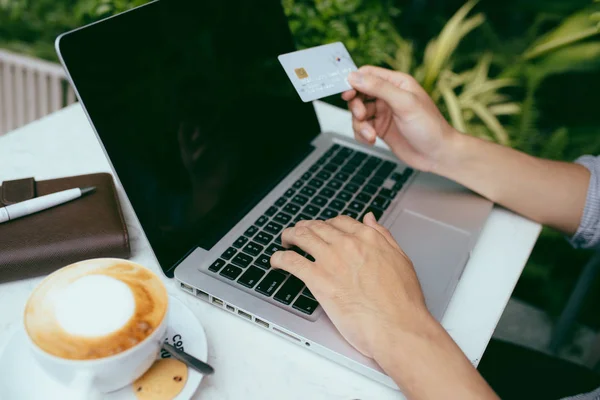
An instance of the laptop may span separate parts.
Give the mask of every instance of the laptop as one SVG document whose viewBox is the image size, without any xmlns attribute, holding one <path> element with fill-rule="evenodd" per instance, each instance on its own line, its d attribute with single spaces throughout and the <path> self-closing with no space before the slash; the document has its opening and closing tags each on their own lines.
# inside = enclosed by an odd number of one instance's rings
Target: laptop
<svg viewBox="0 0 600 400">
<path fill-rule="evenodd" d="M 371 360 L 353 349 L 340 335 L 309 290 L 298 278 L 270 267 L 270 256 L 281 247 L 281 231 L 303 219 L 329 219 L 343 214 L 359 220 L 369 210 L 387 227 L 414 263 L 430 311 L 439 321 L 443 316 L 481 230 L 491 210 L 492 203 L 443 178 L 411 170 L 385 149 L 365 147 L 347 136 L 320 130 L 313 104 L 301 102 L 276 57 L 294 50 L 294 42 L 279 0 L 227 1 L 159 0 L 59 36 L 55 47 L 80 101 L 131 204 L 165 276 L 176 279 L 182 290 L 227 312 L 393 388 L 395 383 Z"/>
</svg>

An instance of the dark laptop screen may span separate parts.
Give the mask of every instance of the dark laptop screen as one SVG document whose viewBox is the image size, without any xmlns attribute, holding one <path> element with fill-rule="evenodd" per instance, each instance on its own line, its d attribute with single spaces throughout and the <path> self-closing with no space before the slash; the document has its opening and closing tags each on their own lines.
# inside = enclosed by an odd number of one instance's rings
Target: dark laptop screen
<svg viewBox="0 0 600 400">
<path fill-rule="evenodd" d="M 301 102 L 278 62 L 277 55 L 295 50 L 279 0 L 230 1 L 161 0 L 67 35 L 60 40 L 60 51 L 81 98 L 104 145 L 158 259 L 165 272 L 197 245 L 209 249 L 285 175 L 310 149 L 310 141 L 320 131 L 312 105 Z"/>
</svg>

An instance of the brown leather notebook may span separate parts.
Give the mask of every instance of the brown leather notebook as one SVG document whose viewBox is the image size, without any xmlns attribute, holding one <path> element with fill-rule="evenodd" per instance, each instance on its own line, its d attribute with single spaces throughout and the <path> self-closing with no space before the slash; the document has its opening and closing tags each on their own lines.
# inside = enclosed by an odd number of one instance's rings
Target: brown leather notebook
<svg viewBox="0 0 600 400">
<path fill-rule="evenodd" d="M 112 176 L 108 172 L 35 182 L 34 178 L 6 181 L 0 187 L 0 206 L 5 206 L 36 197 L 72 188 L 95 186 L 97 191 L 74 200 L 41 212 L 0 224 L 0 282 L 4 282 L 44 275 L 71 263 L 87 259 L 102 257 L 128 258 L 130 254 L 129 238 Z"/>
</svg>

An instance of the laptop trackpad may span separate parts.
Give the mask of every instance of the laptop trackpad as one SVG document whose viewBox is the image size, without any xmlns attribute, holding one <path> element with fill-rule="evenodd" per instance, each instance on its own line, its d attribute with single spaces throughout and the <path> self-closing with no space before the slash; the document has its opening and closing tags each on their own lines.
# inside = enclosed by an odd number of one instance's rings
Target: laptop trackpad
<svg viewBox="0 0 600 400">
<path fill-rule="evenodd" d="M 469 241 L 470 237 L 468 233 L 404 209 L 391 225 L 386 224 L 395 239 L 413 262 L 419 280 L 429 309 L 436 319 L 441 319 L 449 302 L 468 259 Z"/>
</svg>

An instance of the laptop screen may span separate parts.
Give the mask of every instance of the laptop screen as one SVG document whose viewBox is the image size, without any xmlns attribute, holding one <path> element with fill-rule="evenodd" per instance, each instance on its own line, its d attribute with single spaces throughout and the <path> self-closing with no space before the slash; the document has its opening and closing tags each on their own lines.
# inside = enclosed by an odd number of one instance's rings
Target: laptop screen
<svg viewBox="0 0 600 400">
<path fill-rule="evenodd" d="M 94 126 L 122 183 L 163 270 L 171 277 L 174 265 L 198 245 L 208 250 L 230 229 L 311 150 L 310 142 L 320 131 L 312 104 L 302 104 L 278 62 L 277 55 L 295 50 L 284 13 L 278 0 L 232 1 L 161 0 L 63 36 L 59 43 L 61 55 Z"/>
</svg>

